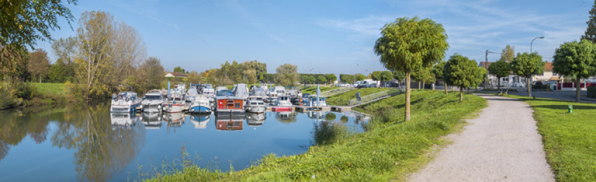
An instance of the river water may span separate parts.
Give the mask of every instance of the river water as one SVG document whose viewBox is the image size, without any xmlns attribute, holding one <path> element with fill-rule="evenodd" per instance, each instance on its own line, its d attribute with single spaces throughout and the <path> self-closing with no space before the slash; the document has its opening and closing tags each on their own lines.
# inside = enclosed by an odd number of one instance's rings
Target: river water
<svg viewBox="0 0 596 182">
<path fill-rule="evenodd" d="M 170 171 L 174 168 L 180 169 L 185 161 L 207 168 L 228 171 L 232 165 L 235 170 L 240 170 L 255 164 L 265 155 L 274 154 L 278 156 L 302 154 L 315 143 L 313 136 L 315 125 L 325 122 L 335 122 L 344 124 L 356 132 L 364 132 L 360 124 L 369 118 L 352 113 L 318 112 L 269 112 L 262 114 L 248 114 L 244 117 L 219 117 L 214 115 L 162 114 L 110 114 L 108 103 L 90 106 L 79 106 L 48 108 L 32 108 L 17 110 L 0 111 L 0 181 L 116 181 L 137 180 L 150 177 L 157 172 Z"/>
</svg>

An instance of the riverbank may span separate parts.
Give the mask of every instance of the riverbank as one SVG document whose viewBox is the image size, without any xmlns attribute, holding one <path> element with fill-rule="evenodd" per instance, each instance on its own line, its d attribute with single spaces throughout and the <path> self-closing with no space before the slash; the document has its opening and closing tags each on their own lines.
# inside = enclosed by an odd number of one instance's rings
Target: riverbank
<svg viewBox="0 0 596 182">
<path fill-rule="evenodd" d="M 312 146 L 305 154 L 278 157 L 272 154 L 264 157 L 259 163 L 244 170 L 224 172 L 218 170 L 214 171 L 192 165 L 171 174 L 158 174 L 148 181 L 272 181 L 307 180 L 313 179 L 323 181 L 375 181 L 404 180 L 407 174 L 418 169 L 431 159 L 425 154 L 435 147 L 448 143 L 440 138 L 454 132 L 463 126 L 464 120 L 480 109 L 486 107 L 486 100 L 474 95 L 465 94 L 463 102 L 459 102 L 458 94 L 450 94 L 446 96 L 443 91 L 413 91 L 412 96 L 412 120 L 403 123 L 404 103 L 404 95 L 399 95 L 380 101 L 384 103 L 384 111 L 372 110 L 371 104 L 361 107 L 363 111 L 379 115 L 364 125 L 368 132 L 357 134 L 348 134 L 342 131 L 341 122 L 322 122 L 317 124 L 315 128 L 324 128 L 328 130 L 323 138 L 330 144 Z M 315 137 L 320 137 L 315 130 Z"/>
<path fill-rule="evenodd" d="M 17 108 L 27 107 L 32 106 L 38 106 L 60 104 L 70 103 L 76 101 L 72 97 L 68 95 L 66 91 L 63 83 L 37 83 L 19 82 L 10 84 L 3 81 L 0 86 L 0 91 L 7 94 L 2 95 L 0 99 L 0 110 L 4 109 Z"/>
<path fill-rule="evenodd" d="M 548 162 L 554 172 L 557 181 L 596 181 L 596 164 L 596 150 L 594 150 L 596 145 L 596 123 L 594 122 L 596 117 L 596 104 L 586 103 L 578 103 L 567 101 L 542 98 L 535 98 L 513 95 L 508 95 L 505 97 L 516 98 L 528 103 L 534 110 L 533 116 L 538 123 L 538 130 L 542 137 L 547 157 Z M 570 104 L 573 108 L 572 113 L 567 112 Z"/>
</svg>

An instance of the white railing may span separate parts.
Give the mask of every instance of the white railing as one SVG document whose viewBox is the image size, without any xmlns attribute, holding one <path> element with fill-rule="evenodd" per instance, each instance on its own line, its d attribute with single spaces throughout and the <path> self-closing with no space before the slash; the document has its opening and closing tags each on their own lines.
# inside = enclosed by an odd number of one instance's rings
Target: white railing
<svg viewBox="0 0 596 182">
<path fill-rule="evenodd" d="M 371 102 L 384 97 L 388 97 L 392 95 L 397 94 L 401 91 L 397 89 L 390 89 L 385 91 L 379 92 L 361 97 L 361 100 L 355 99 L 350 100 L 348 104 L 350 106 L 352 106 L 366 103 Z"/>
</svg>

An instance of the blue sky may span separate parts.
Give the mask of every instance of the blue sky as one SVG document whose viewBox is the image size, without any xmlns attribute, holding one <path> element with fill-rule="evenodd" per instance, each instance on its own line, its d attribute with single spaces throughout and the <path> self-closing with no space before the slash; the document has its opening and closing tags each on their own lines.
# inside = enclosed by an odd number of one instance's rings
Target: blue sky
<svg viewBox="0 0 596 182">
<path fill-rule="evenodd" d="M 78 18 L 84 11 L 99 10 L 109 12 L 118 20 L 135 27 L 145 41 L 148 55 L 159 58 L 166 69 L 171 70 L 177 66 L 200 72 L 212 68 L 217 68 L 226 61 L 239 61 L 256 60 L 267 63 L 268 72 L 273 74 L 279 65 L 289 63 L 297 65 L 299 73 L 369 73 L 376 70 L 384 70 L 373 50 L 374 44 L 383 25 L 400 17 L 412 17 L 429 18 L 443 25 L 446 30 L 450 47 L 446 54 L 446 59 L 455 53 L 459 53 L 477 61 L 484 61 L 486 49 L 499 53 L 508 44 L 514 46 L 516 52 L 529 52 L 531 39 L 544 35 L 546 39 L 534 41 L 533 50 L 539 52 L 545 60 L 551 61 L 556 48 L 565 42 L 577 40 L 583 35 L 593 1 L 582 0 L 510 1 L 475 0 L 465 1 L 443 0 L 407 1 L 357 1 L 353 0 L 341 1 L 302 0 L 298 1 L 253 1 L 231 0 L 197 1 L 178 1 L 136 0 L 124 1 L 114 0 L 88 1 L 82 0 L 75 6 L 69 6 L 76 19 L 71 30 L 64 19 L 60 19 L 61 29 L 52 32 L 53 39 L 75 35 L 78 24 Z M 50 59 L 55 60 L 49 42 L 38 42 L 38 47 L 51 52 Z M 491 62 L 499 59 L 500 54 L 489 54 L 488 58 Z"/>
</svg>

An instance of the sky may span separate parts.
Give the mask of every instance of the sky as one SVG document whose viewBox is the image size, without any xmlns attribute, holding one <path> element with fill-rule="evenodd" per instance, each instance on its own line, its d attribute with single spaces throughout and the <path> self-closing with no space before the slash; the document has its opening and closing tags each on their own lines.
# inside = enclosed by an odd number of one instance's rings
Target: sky
<svg viewBox="0 0 596 182">
<path fill-rule="evenodd" d="M 148 56 L 159 58 L 167 71 L 179 65 L 186 70 L 200 72 L 213 68 L 218 68 L 226 61 L 236 61 L 240 62 L 254 60 L 266 63 L 268 72 L 273 74 L 278 66 L 287 63 L 298 65 L 298 73 L 325 73 L 346 74 L 361 73 L 366 74 L 378 70 L 387 70 L 379 63 L 379 57 L 373 51 L 374 42 L 380 37 L 380 30 L 384 25 L 402 17 L 429 18 L 445 27 L 450 48 L 446 51 L 445 60 L 456 52 L 476 61 L 485 61 L 486 49 L 497 54 L 488 54 L 488 61 L 499 60 L 501 50 L 507 45 L 515 46 L 515 52 L 529 52 L 532 39 L 541 36 L 546 38 L 534 40 L 532 49 L 542 55 L 544 61 L 551 61 L 555 50 L 563 43 L 578 40 L 587 28 L 586 22 L 589 17 L 589 12 L 594 2 L 585 0 L 508 0 L 504 1 L 490 0 L 417 0 L 403 1 L 393 0 L 343 1 L 321 0 L 295 0 L 279 1 L 271 0 L 255 1 L 233 0 L 193 0 L 185 1 L 173 0 L 169 1 L 151 0 L 81 0 L 75 5 L 68 5 L 75 19 L 70 26 L 64 18 L 60 18 L 59 23 L 61 29 L 52 31 L 52 39 L 64 38 L 75 35 L 78 27 L 78 19 L 83 12 L 100 10 L 110 13 L 114 18 L 135 28 L 145 42 Z M 51 42 L 40 42 L 36 46 L 50 52 L 50 60 L 56 60 L 55 56 L 51 50 Z"/>
</svg>

